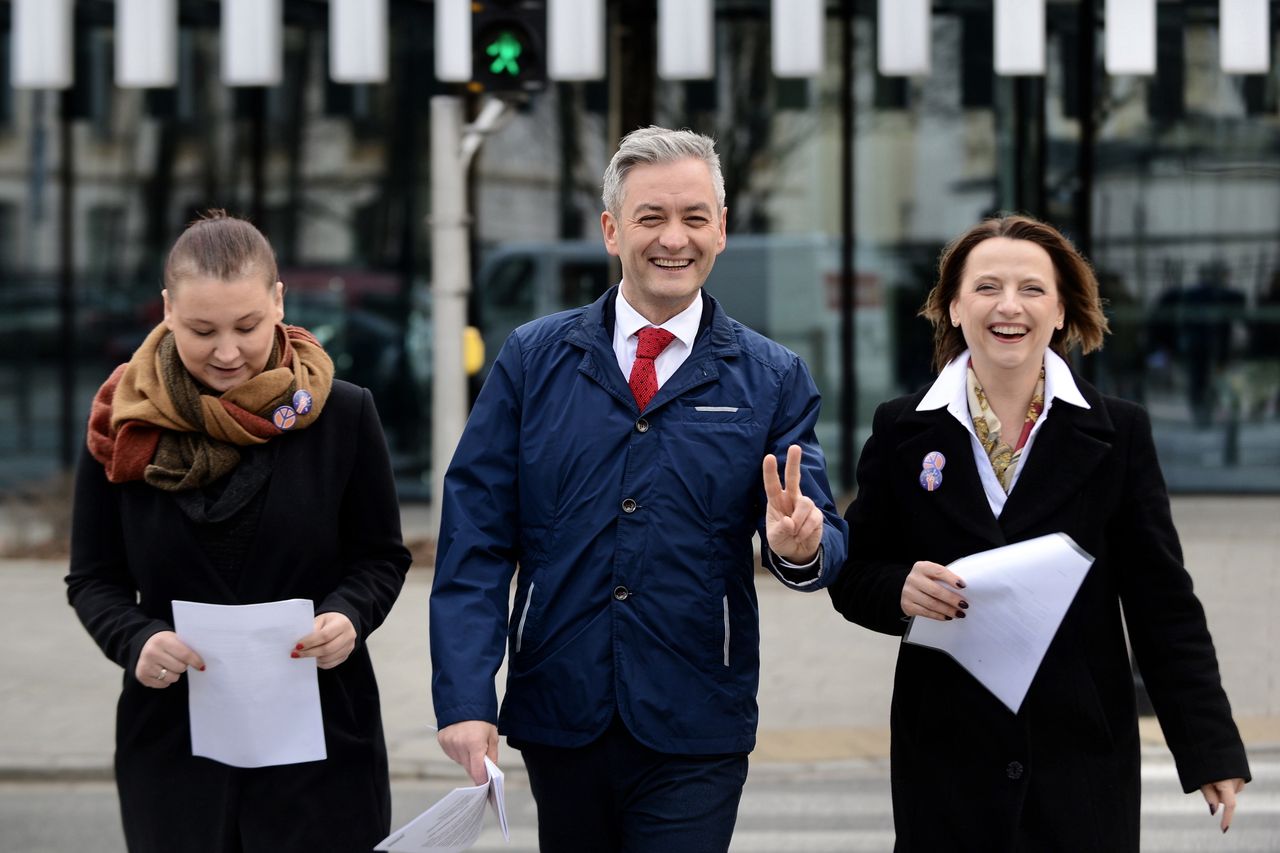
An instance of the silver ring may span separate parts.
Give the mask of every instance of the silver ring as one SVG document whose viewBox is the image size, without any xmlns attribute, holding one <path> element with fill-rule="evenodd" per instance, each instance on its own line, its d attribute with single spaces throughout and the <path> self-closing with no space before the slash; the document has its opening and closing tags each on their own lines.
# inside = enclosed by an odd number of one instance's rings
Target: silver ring
<svg viewBox="0 0 1280 853">
<path fill-rule="evenodd" d="M 162 667 L 158 676 L 156 676 L 157 680 L 164 680 L 168 672 L 167 668 Z"/>
</svg>

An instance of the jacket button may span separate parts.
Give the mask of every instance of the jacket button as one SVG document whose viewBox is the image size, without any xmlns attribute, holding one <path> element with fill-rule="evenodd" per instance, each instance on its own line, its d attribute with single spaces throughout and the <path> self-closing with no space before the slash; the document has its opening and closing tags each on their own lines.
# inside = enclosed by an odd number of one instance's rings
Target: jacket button
<svg viewBox="0 0 1280 853">
<path fill-rule="evenodd" d="M 1012 761 L 1007 765 L 1006 770 L 1007 777 L 1011 780 L 1018 780 L 1023 776 L 1024 770 L 1023 764 L 1017 761 Z"/>
<path fill-rule="evenodd" d="M 624 586 L 620 585 L 615 587 L 612 593 L 614 599 L 618 601 L 624 601 L 628 599 L 630 595 L 629 590 Z"/>
<path fill-rule="evenodd" d="M 628 498 L 622 501 L 621 506 L 623 512 L 629 514 L 635 512 L 638 506 L 635 500 Z"/>
<path fill-rule="evenodd" d="M 642 418 L 636 421 L 635 428 L 640 433 L 645 433 L 649 431 L 650 425 L 646 419 Z"/>
</svg>

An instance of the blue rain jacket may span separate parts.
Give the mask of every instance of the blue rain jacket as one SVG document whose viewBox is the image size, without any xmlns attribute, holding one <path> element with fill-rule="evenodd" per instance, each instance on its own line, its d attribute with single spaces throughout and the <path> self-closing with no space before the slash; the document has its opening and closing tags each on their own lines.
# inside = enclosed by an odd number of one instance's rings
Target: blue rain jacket
<svg viewBox="0 0 1280 853">
<path fill-rule="evenodd" d="M 610 342 L 616 286 L 590 306 L 548 316 L 520 327 L 507 340 L 482 388 L 447 473 L 430 610 L 433 698 L 439 727 L 465 720 L 494 720 L 509 738 L 563 747 L 585 745 L 603 733 L 617 710 L 634 737 L 657 751 L 681 754 L 745 752 L 755 746 L 759 632 L 752 535 L 765 536 L 761 461 L 766 453 L 779 454 L 780 470 L 790 443 L 804 448 L 802 489 L 825 514 L 819 576 L 806 584 L 783 582 L 809 592 L 832 583 L 846 559 L 847 525 L 836 512 L 815 432 L 821 397 L 801 358 L 730 318 L 706 292 L 702 329 L 687 360 L 639 414 Z M 505 652 L 508 657 L 508 685 L 499 717 L 494 683 Z M 509 582 L 519 566 L 514 601 Z"/>
</svg>

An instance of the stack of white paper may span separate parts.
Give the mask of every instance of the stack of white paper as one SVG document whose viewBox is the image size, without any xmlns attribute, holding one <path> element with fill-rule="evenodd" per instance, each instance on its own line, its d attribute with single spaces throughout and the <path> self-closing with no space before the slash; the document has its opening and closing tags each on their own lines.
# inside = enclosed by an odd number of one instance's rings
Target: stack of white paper
<svg viewBox="0 0 1280 853">
<path fill-rule="evenodd" d="M 509 841 L 503 786 L 504 774 L 487 756 L 484 761 L 488 776 L 488 782 L 477 786 L 456 788 L 412 821 L 394 832 L 373 849 L 392 853 L 459 853 L 475 843 L 483 827 L 486 805 L 494 811 L 504 838 Z"/>
<path fill-rule="evenodd" d="M 180 639 L 203 658 L 206 671 L 187 670 L 193 754 L 238 767 L 256 767 L 324 760 L 326 754 L 315 657 L 291 658 L 290 653 L 299 639 L 313 632 L 314 608 L 311 600 L 292 600 L 240 606 L 215 605 L 173 600 L 174 628 Z"/>
<path fill-rule="evenodd" d="M 934 648 L 949 654 L 1016 714 L 1071 602 L 1094 559 L 1065 534 L 1057 533 L 967 556 L 947 566 L 965 581 L 964 595 L 970 606 L 966 618 L 947 621 L 913 617 L 904 641 Z"/>
</svg>

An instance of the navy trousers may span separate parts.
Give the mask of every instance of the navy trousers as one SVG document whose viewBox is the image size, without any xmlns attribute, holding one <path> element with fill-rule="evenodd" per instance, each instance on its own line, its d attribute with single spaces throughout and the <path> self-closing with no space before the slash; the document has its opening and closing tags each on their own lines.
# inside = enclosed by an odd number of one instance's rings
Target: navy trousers
<svg viewBox="0 0 1280 853">
<path fill-rule="evenodd" d="M 602 737 L 582 748 L 561 748 L 523 742 L 509 742 L 522 751 L 538 813 L 539 848 L 542 853 L 722 853 L 729 848 L 748 765 L 747 753 L 716 755 L 682 755 L 657 752 L 637 741 L 617 716 Z"/>
</svg>

